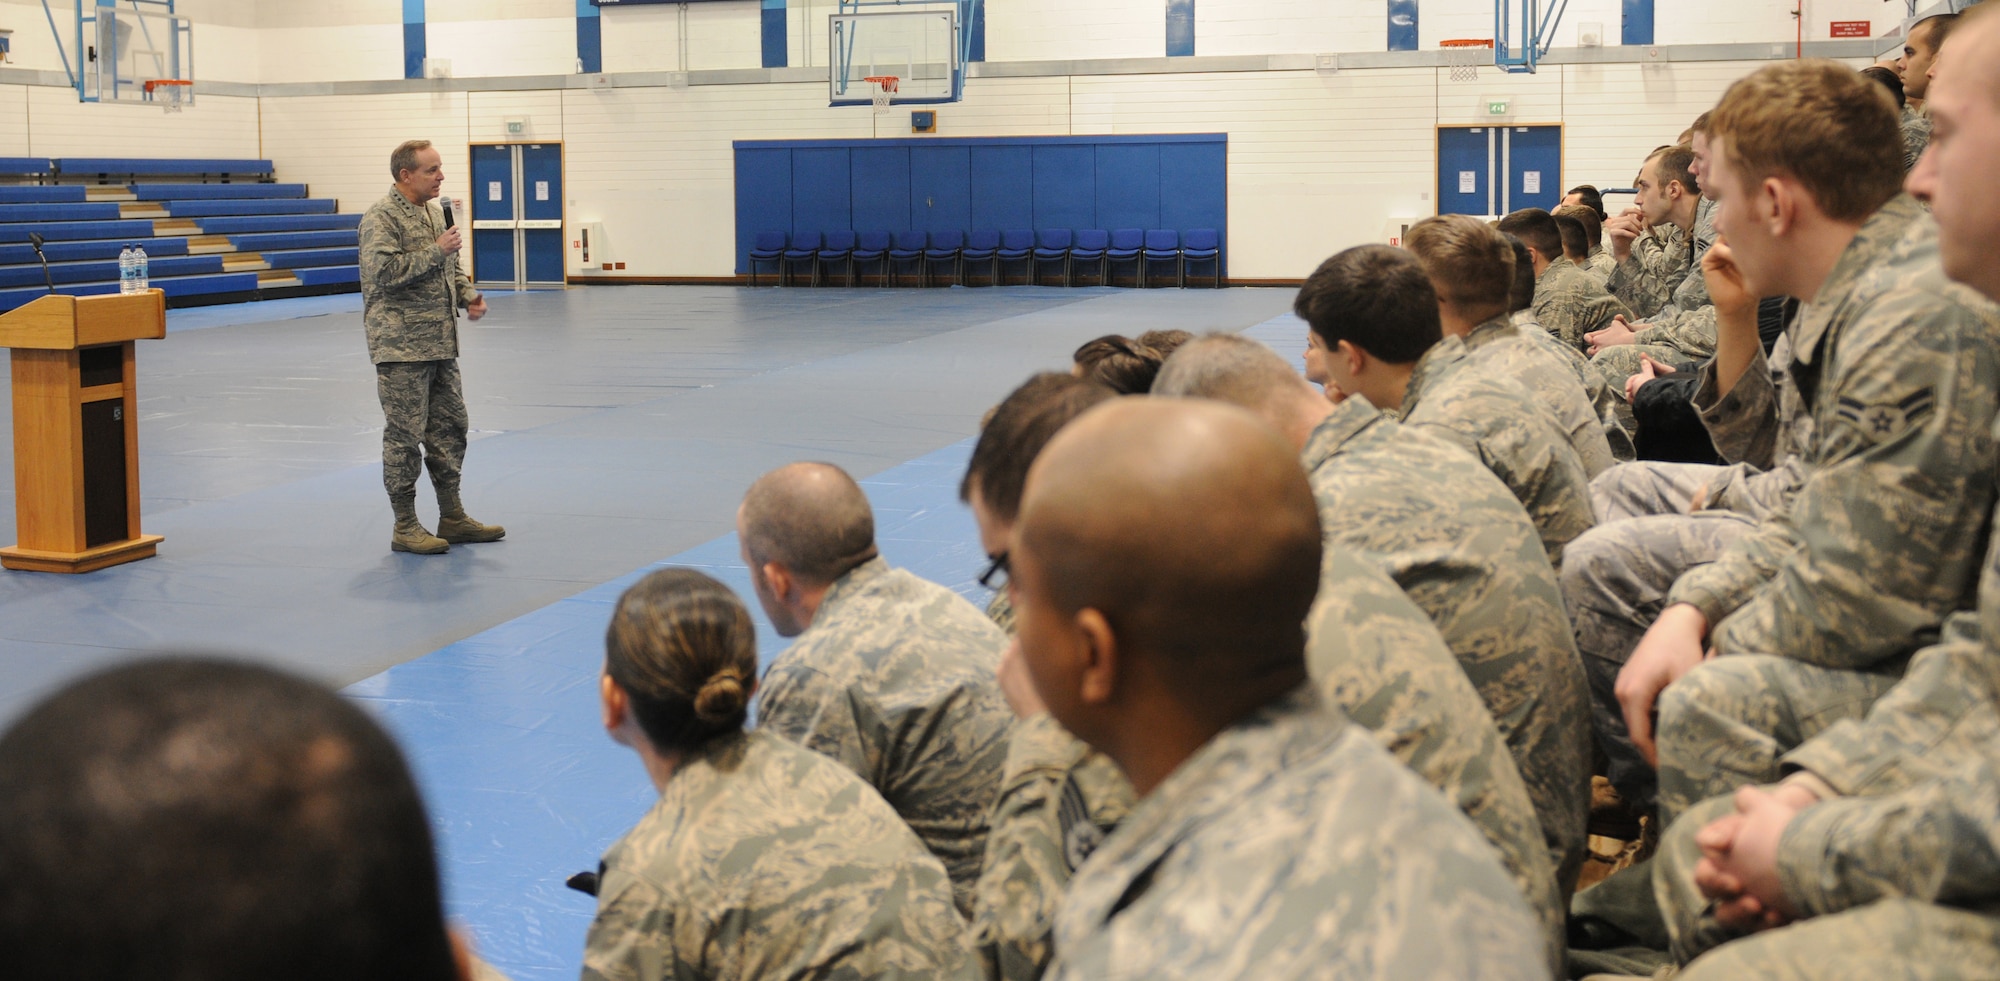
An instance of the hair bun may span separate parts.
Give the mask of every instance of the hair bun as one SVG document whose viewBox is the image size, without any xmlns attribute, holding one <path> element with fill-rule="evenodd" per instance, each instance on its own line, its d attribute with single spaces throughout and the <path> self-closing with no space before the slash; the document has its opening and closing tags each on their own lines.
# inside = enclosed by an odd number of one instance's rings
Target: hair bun
<svg viewBox="0 0 2000 981">
<path fill-rule="evenodd" d="M 747 705 L 747 697 L 741 677 L 735 669 L 729 667 L 711 677 L 704 683 L 694 699 L 695 716 L 704 723 L 724 723 L 741 720 Z"/>
</svg>

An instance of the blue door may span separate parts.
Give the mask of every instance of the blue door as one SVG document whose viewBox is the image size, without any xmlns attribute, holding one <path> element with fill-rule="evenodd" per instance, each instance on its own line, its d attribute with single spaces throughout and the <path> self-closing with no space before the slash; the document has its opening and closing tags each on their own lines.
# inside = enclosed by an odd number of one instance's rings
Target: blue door
<svg viewBox="0 0 2000 981">
<path fill-rule="evenodd" d="M 563 166 L 561 145 L 549 143 L 520 145 L 521 250 L 525 258 L 525 283 L 562 285 L 565 280 L 565 261 L 563 221 Z"/>
<path fill-rule="evenodd" d="M 1559 205 L 1563 191 L 1561 180 L 1561 127 L 1556 125 L 1509 128 L 1507 133 L 1508 159 L 1508 188 L 1511 210 L 1526 208 L 1539 208 L 1552 211 Z"/>
<path fill-rule="evenodd" d="M 1493 173 L 1498 151 L 1499 133 L 1494 127 L 1438 127 L 1438 214 L 1500 215 Z"/>
<path fill-rule="evenodd" d="M 471 228 L 467 230 L 471 247 L 474 282 L 483 284 L 512 285 L 517 279 L 515 228 L 516 191 L 513 147 L 504 145 L 471 146 L 472 199 L 471 204 Z"/>
</svg>

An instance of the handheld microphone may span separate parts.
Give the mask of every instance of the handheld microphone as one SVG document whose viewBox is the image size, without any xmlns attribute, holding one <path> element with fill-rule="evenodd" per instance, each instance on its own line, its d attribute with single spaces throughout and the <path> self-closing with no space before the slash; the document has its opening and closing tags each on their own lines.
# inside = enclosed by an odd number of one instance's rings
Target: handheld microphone
<svg viewBox="0 0 2000 981">
<path fill-rule="evenodd" d="M 445 228 L 450 231 L 455 225 L 453 211 L 450 198 L 446 197 L 441 199 L 441 203 L 443 214 Z"/>
<path fill-rule="evenodd" d="M 42 247 L 45 240 L 41 234 L 31 231 L 28 236 L 31 245 L 39 259 L 44 272 L 45 284 L 49 293 L 54 294 L 54 290 L 46 256 L 43 251 Z"/>
</svg>

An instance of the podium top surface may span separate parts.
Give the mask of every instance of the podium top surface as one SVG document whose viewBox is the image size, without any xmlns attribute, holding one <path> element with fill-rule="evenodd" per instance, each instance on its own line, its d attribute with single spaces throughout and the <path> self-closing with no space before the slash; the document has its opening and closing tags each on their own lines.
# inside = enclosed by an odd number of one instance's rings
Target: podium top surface
<svg viewBox="0 0 2000 981">
<path fill-rule="evenodd" d="M 0 316 L 0 347 L 59 350 L 140 339 L 157 339 L 165 336 L 164 293 L 156 288 L 143 293 L 76 296 L 51 293 Z"/>
</svg>

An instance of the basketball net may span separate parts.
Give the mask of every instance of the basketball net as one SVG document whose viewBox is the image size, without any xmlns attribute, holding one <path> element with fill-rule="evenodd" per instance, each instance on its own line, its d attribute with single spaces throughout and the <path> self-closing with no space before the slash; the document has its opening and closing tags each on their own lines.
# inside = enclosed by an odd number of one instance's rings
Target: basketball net
<svg viewBox="0 0 2000 981">
<path fill-rule="evenodd" d="M 889 112 L 899 79 L 897 76 L 868 76 L 864 80 L 873 83 L 875 87 L 872 98 L 873 110 L 879 114 Z"/>
</svg>

